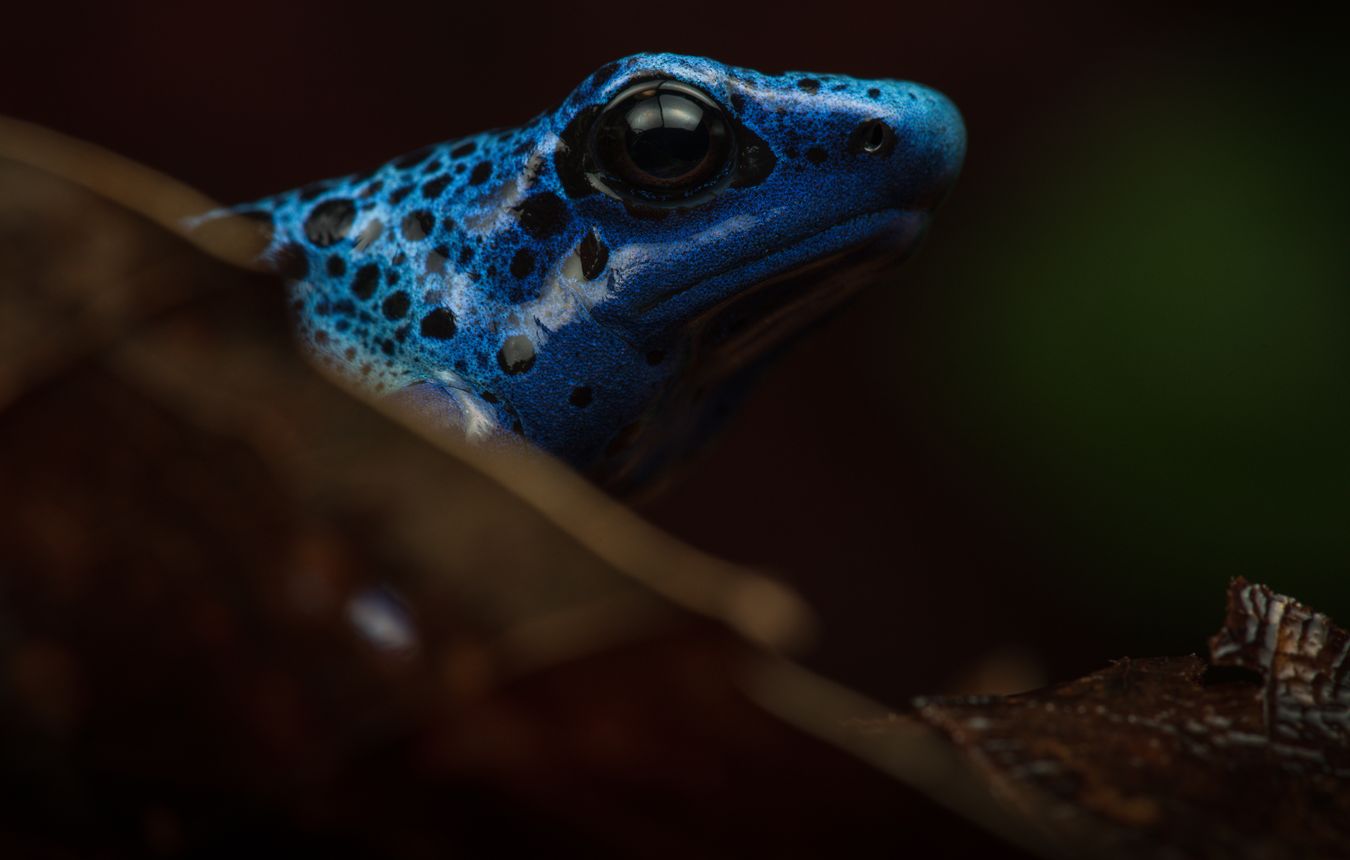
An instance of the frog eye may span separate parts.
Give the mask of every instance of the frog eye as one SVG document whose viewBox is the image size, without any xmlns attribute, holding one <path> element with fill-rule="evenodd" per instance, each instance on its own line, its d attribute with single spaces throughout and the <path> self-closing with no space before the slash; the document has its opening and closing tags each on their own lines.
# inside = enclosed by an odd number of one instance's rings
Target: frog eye
<svg viewBox="0 0 1350 860">
<path fill-rule="evenodd" d="M 603 109 L 592 128 L 590 153 L 595 169 L 592 177 L 618 196 L 632 196 L 646 202 L 674 204 L 692 203 L 728 174 L 734 151 L 731 128 L 720 105 L 697 88 L 672 80 L 649 80 L 625 88 Z"/>
</svg>

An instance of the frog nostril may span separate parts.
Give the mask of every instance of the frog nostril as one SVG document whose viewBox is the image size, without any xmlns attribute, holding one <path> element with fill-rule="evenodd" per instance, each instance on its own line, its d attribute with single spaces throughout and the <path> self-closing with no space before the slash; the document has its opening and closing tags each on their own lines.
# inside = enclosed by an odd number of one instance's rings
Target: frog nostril
<svg viewBox="0 0 1350 860">
<path fill-rule="evenodd" d="M 859 124 L 851 134 L 848 147 L 850 152 L 868 154 L 883 157 L 887 156 L 894 150 L 896 143 L 896 135 L 888 124 L 879 119 L 869 119 Z"/>
</svg>

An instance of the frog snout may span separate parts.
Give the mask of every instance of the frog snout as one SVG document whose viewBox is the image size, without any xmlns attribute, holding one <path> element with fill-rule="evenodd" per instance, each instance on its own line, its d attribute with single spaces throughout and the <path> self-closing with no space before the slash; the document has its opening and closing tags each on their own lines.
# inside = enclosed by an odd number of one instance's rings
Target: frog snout
<svg viewBox="0 0 1350 860">
<path fill-rule="evenodd" d="M 951 100 L 935 90 L 915 84 L 894 83 L 887 109 L 856 124 L 850 132 L 847 147 L 855 156 L 878 159 L 886 164 L 892 192 L 904 209 L 928 212 L 937 208 L 950 190 L 960 172 L 966 149 L 966 131 L 960 112 Z"/>
</svg>

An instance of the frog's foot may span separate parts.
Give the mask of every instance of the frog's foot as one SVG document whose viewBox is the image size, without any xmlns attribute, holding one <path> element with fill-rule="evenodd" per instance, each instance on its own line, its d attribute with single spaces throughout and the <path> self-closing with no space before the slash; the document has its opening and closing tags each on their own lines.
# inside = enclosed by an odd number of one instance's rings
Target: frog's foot
<svg viewBox="0 0 1350 860">
<path fill-rule="evenodd" d="M 498 409 L 478 395 L 470 391 L 436 382 L 424 381 L 407 386 L 381 399 L 381 403 L 396 412 L 410 417 L 419 426 L 439 437 L 478 444 L 503 444 L 516 441 L 518 436 L 502 425 Z"/>
</svg>

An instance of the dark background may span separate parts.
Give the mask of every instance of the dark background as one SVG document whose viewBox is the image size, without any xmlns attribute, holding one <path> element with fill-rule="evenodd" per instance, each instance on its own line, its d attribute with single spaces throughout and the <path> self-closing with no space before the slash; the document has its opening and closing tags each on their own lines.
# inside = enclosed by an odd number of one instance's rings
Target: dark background
<svg viewBox="0 0 1350 860">
<path fill-rule="evenodd" d="M 1195 652 L 1220 622 L 1226 580 L 1242 573 L 1350 618 L 1350 396 L 1345 61 L 1333 26 L 1290 9 L 1280 16 L 1188 3 L 1011 3 L 627 4 L 279 3 L 242 0 L 225 5 L 126 3 L 29 8 L 7 22 L 0 50 L 0 110 L 113 148 L 231 203 L 369 166 L 426 143 L 520 122 L 556 103 L 601 62 L 640 49 L 705 54 L 736 65 L 914 79 L 946 91 L 964 110 L 971 141 L 964 175 L 919 256 L 779 360 L 733 426 L 668 494 L 644 506 L 650 518 L 703 548 L 777 572 L 819 608 L 825 629 L 810 664 L 894 703 L 916 692 L 1067 677 L 1119 656 Z"/>
</svg>

